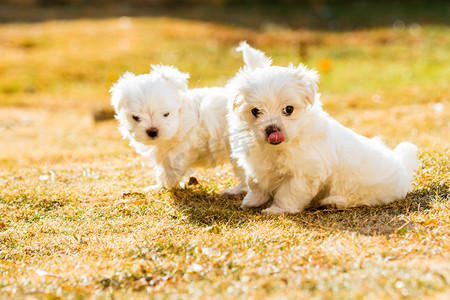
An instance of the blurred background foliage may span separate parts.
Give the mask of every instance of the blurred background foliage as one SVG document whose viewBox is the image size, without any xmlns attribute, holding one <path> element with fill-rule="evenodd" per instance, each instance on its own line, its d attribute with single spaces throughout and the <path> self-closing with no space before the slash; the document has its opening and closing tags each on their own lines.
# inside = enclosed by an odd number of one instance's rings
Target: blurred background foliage
<svg viewBox="0 0 450 300">
<path fill-rule="evenodd" d="M 0 104 L 27 106 L 48 103 L 80 104 L 107 103 L 109 86 L 124 72 L 146 73 L 150 64 L 160 63 L 173 65 L 191 74 L 190 87 L 224 85 L 242 65 L 242 58 L 234 51 L 240 40 L 245 40 L 274 58 L 275 63 L 281 65 L 304 63 L 321 73 L 321 88 L 327 108 L 332 111 L 348 107 L 370 107 L 391 102 L 386 99 L 396 99 L 397 103 L 446 102 L 449 73 L 450 42 L 448 32 L 450 20 L 450 1 L 410 0 L 397 1 L 291 0 L 269 1 L 245 0 L 128 0 L 0 0 Z"/>
<path fill-rule="evenodd" d="M 55 18 L 104 17 L 119 16 L 125 14 L 132 16 L 170 15 L 176 17 L 181 17 L 220 22 L 259 29 L 267 22 L 273 22 L 293 29 L 300 28 L 317 28 L 327 30 L 348 30 L 378 26 L 389 26 L 395 21 L 400 19 L 404 22 L 413 21 L 430 24 L 450 24 L 450 1 L 442 0 L 397 0 L 391 1 L 383 0 L 379 1 L 361 0 L 350 1 L 346 0 L 222 0 L 90 0 L 0 0 L 0 22 L 23 21 L 39 21 Z M 35 11 L 30 11 L 31 6 Z"/>
</svg>

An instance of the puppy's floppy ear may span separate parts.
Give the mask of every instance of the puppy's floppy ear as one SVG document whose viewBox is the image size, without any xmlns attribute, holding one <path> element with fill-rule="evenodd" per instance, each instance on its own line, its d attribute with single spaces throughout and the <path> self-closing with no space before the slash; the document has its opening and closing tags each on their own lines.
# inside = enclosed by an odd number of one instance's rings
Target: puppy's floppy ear
<svg viewBox="0 0 450 300">
<path fill-rule="evenodd" d="M 151 73 L 155 74 L 159 74 L 161 77 L 169 82 L 176 88 L 180 91 L 185 92 L 187 92 L 188 88 L 188 80 L 187 80 L 190 76 L 189 74 L 180 72 L 178 69 L 172 66 L 156 65 L 151 65 L 152 70 Z"/>
<path fill-rule="evenodd" d="M 237 49 L 235 50 L 243 53 L 243 59 L 245 63 L 245 65 L 248 69 L 253 70 L 257 68 L 260 68 L 269 66 L 273 63 L 272 62 L 271 58 L 265 56 L 264 52 L 261 51 L 253 48 L 244 41 L 242 41 Z"/>
<path fill-rule="evenodd" d="M 294 75 L 297 79 L 297 83 L 301 90 L 301 93 L 312 107 L 313 106 L 318 88 L 317 81 L 318 83 L 319 76 L 316 70 L 312 69 L 308 69 L 304 64 L 300 64 L 296 69 L 293 65 L 288 66 L 294 70 Z"/>
<path fill-rule="evenodd" d="M 119 80 L 115 83 L 113 85 L 109 91 L 111 94 L 111 103 L 117 113 L 124 107 L 125 103 L 125 98 L 124 96 L 125 90 L 129 84 L 129 82 L 137 76 L 130 72 L 126 72 L 123 76 L 119 78 Z"/>
<path fill-rule="evenodd" d="M 237 108 L 241 106 L 244 101 L 246 94 L 244 87 L 246 86 L 249 78 L 248 77 L 249 73 L 245 70 L 244 69 L 240 69 L 236 76 L 229 81 L 227 85 L 227 90 L 232 91 L 229 97 L 233 100 L 228 102 L 232 104 L 228 106 L 230 110 L 234 112 Z"/>
<path fill-rule="evenodd" d="M 242 104 L 244 100 L 244 99 L 243 95 L 239 94 L 235 95 L 235 96 L 232 101 L 232 107 L 231 107 L 233 112 L 242 105 Z"/>
</svg>

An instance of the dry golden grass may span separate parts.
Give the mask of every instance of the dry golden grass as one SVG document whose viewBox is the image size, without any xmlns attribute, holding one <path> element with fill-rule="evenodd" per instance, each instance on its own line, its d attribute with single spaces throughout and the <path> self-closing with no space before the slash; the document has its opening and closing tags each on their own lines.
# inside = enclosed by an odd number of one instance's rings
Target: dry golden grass
<svg viewBox="0 0 450 300">
<path fill-rule="evenodd" d="M 444 26 L 425 26 L 400 32 L 387 28 L 335 33 L 321 31 L 272 28 L 260 31 L 200 21 L 161 17 L 141 17 L 0 24 L 0 266 L 0 296 L 7 298 L 101 298 L 138 299 L 143 297 L 168 298 L 303 298 L 364 299 L 448 298 L 450 292 L 449 139 L 450 133 L 449 70 L 450 30 Z M 191 74 L 191 86 L 222 85 L 241 67 L 241 59 L 233 50 L 242 38 L 272 55 L 276 64 L 304 62 L 320 70 L 324 107 L 340 122 L 367 136 L 382 135 L 390 147 L 406 139 L 419 145 L 422 165 L 408 198 L 389 205 L 341 210 L 311 210 L 292 216 L 266 216 L 255 210 L 244 212 L 239 207 L 241 199 L 224 199 L 217 195 L 234 182 L 228 166 L 195 173 L 201 185 L 173 191 L 143 194 L 142 189 L 154 180 L 144 163 L 121 138 L 113 120 L 97 123 L 92 120 L 92 109 L 108 106 L 108 89 L 121 73 L 127 70 L 137 73 L 147 72 L 151 63 L 172 64 Z"/>
</svg>

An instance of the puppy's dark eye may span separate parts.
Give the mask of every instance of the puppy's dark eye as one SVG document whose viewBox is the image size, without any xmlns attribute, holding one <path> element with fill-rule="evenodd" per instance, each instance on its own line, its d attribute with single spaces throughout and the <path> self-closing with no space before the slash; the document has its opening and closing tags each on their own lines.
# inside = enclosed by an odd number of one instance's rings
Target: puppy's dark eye
<svg viewBox="0 0 450 300">
<path fill-rule="evenodd" d="M 256 117 L 258 117 L 261 113 L 259 109 L 255 108 L 254 107 L 251 111 L 252 114 Z"/>
<path fill-rule="evenodd" d="M 168 117 L 170 113 L 168 112 L 162 115 L 165 117 Z"/>
<path fill-rule="evenodd" d="M 132 116 L 133 120 L 134 120 L 138 122 L 141 120 L 138 116 L 134 115 Z"/>
<path fill-rule="evenodd" d="M 292 106 L 287 106 L 283 109 L 283 113 L 288 116 L 289 116 L 293 113 L 294 109 L 294 107 Z"/>
</svg>

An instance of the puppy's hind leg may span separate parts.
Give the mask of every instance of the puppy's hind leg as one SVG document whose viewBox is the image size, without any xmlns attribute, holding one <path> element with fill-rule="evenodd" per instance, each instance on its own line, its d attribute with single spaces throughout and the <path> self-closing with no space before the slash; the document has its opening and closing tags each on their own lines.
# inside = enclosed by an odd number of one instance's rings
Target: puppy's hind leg
<svg viewBox="0 0 450 300">
<path fill-rule="evenodd" d="M 236 160 L 232 160 L 233 169 L 236 176 L 240 181 L 235 187 L 229 188 L 225 190 L 221 193 L 221 196 L 225 196 L 232 197 L 238 195 L 244 194 L 248 192 L 248 185 L 247 187 L 245 172 L 241 167 L 237 166 Z"/>
</svg>

